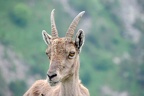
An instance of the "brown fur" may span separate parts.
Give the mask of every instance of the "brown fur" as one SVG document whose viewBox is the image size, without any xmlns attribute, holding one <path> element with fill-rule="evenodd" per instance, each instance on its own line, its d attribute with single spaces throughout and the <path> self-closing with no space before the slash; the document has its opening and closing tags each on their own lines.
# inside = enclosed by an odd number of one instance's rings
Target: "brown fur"
<svg viewBox="0 0 144 96">
<path fill-rule="evenodd" d="M 48 82 L 47 80 L 39 80 L 35 82 L 32 86 L 24 95 L 25 96 L 89 96 L 89 93 L 87 89 L 80 83 L 79 76 L 79 57 L 77 52 L 75 57 L 74 60 L 70 61 L 66 61 L 68 62 L 72 62 L 73 64 L 74 65 L 65 66 L 71 70 L 69 70 L 67 71 L 67 75 L 64 76 L 65 79 L 57 85 L 51 87 Z M 52 45 L 50 45 L 46 51 L 47 52 L 52 54 L 51 59 L 53 60 L 57 60 L 53 62 L 59 62 L 55 64 L 59 64 L 60 65 L 55 65 L 52 67 L 49 68 L 55 68 L 57 66 L 61 67 L 66 65 L 62 65 L 62 63 L 61 63 L 67 52 L 65 51 L 75 50 L 76 52 L 76 48 L 74 46 L 74 42 L 69 42 L 69 43 L 63 38 L 59 38 L 61 39 L 58 39 L 53 42 L 52 41 Z M 64 88 L 64 90 L 60 90 L 62 89 L 60 88 Z M 64 95 L 61 95 L 61 93 L 64 93 Z M 69 90 L 65 90 L 66 89 L 71 89 Z M 63 92 L 63 91 L 67 91 L 68 92 Z M 54 52 L 51 52 L 52 51 Z M 52 59 L 53 58 L 55 59 Z M 67 95 L 68 94 L 70 95 Z"/>
<path fill-rule="evenodd" d="M 71 33 L 67 33 L 67 36 L 69 37 L 59 38 L 58 35 L 57 30 L 55 26 L 54 20 L 53 16 L 52 19 L 52 24 L 53 34 L 54 38 L 44 31 L 43 34 L 44 41 L 45 41 L 48 46 L 47 50 L 46 48 L 46 53 L 50 60 L 49 68 L 47 73 L 48 77 L 46 80 L 37 80 L 32 86 L 23 96 L 89 96 L 89 92 L 87 88 L 84 87 L 81 83 L 79 79 L 79 68 L 80 64 L 79 59 L 79 54 L 82 46 L 84 42 L 84 34 L 82 30 L 79 30 L 76 36 L 75 41 L 72 40 L 73 29 L 71 29 L 72 31 Z M 73 23 L 71 26 L 74 26 L 75 22 L 78 23 L 77 21 L 79 21 L 79 17 L 82 16 L 83 12 L 82 12 L 74 19 Z M 54 13 L 54 11 L 53 10 L 51 15 L 52 17 Z"/>
</svg>

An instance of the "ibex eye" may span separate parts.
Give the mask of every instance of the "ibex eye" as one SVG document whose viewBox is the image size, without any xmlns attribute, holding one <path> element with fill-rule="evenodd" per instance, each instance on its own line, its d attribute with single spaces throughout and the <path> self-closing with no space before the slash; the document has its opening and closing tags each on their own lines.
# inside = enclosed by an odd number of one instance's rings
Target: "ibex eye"
<svg viewBox="0 0 144 96">
<path fill-rule="evenodd" d="M 46 52 L 46 55 L 48 55 L 48 52 Z"/>
<path fill-rule="evenodd" d="M 68 56 L 70 59 L 74 57 L 75 53 L 76 52 L 72 51 L 68 54 L 70 55 Z"/>
<path fill-rule="evenodd" d="M 50 55 L 47 51 L 46 54 L 50 60 Z"/>
</svg>

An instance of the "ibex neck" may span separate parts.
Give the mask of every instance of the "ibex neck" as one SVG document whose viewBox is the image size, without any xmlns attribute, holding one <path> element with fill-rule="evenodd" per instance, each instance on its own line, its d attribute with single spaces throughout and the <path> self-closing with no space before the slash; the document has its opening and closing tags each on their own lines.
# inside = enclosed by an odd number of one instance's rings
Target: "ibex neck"
<svg viewBox="0 0 144 96">
<path fill-rule="evenodd" d="M 79 88 L 79 57 L 75 64 L 76 65 L 78 65 L 74 67 L 76 67 L 75 73 L 71 76 L 64 82 L 61 83 L 61 89 L 60 96 L 79 96 L 80 89 Z"/>
</svg>

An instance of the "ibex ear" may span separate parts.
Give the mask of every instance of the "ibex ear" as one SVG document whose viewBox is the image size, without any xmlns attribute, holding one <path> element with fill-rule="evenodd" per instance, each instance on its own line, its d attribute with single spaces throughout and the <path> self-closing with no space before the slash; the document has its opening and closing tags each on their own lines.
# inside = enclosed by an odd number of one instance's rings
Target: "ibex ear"
<svg viewBox="0 0 144 96">
<path fill-rule="evenodd" d="M 42 34 L 43 39 L 48 46 L 51 42 L 51 38 L 52 39 L 51 35 L 50 35 L 44 30 L 43 29 Z"/>
<path fill-rule="evenodd" d="M 75 42 L 76 47 L 80 53 L 82 47 L 84 43 L 85 37 L 84 32 L 81 28 L 80 31 L 79 29 L 76 35 Z"/>
</svg>

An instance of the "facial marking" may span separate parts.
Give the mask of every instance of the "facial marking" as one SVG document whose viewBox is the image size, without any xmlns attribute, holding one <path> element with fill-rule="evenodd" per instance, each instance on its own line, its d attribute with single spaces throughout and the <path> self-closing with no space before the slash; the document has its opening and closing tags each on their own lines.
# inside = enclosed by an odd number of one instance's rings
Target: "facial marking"
<svg viewBox="0 0 144 96">
<path fill-rule="evenodd" d="M 53 43 L 52 46 L 52 50 L 54 56 L 55 54 L 57 58 L 58 57 L 60 56 L 58 55 L 63 56 L 65 52 L 65 43 L 63 39 L 57 39 L 52 42 Z"/>
</svg>

